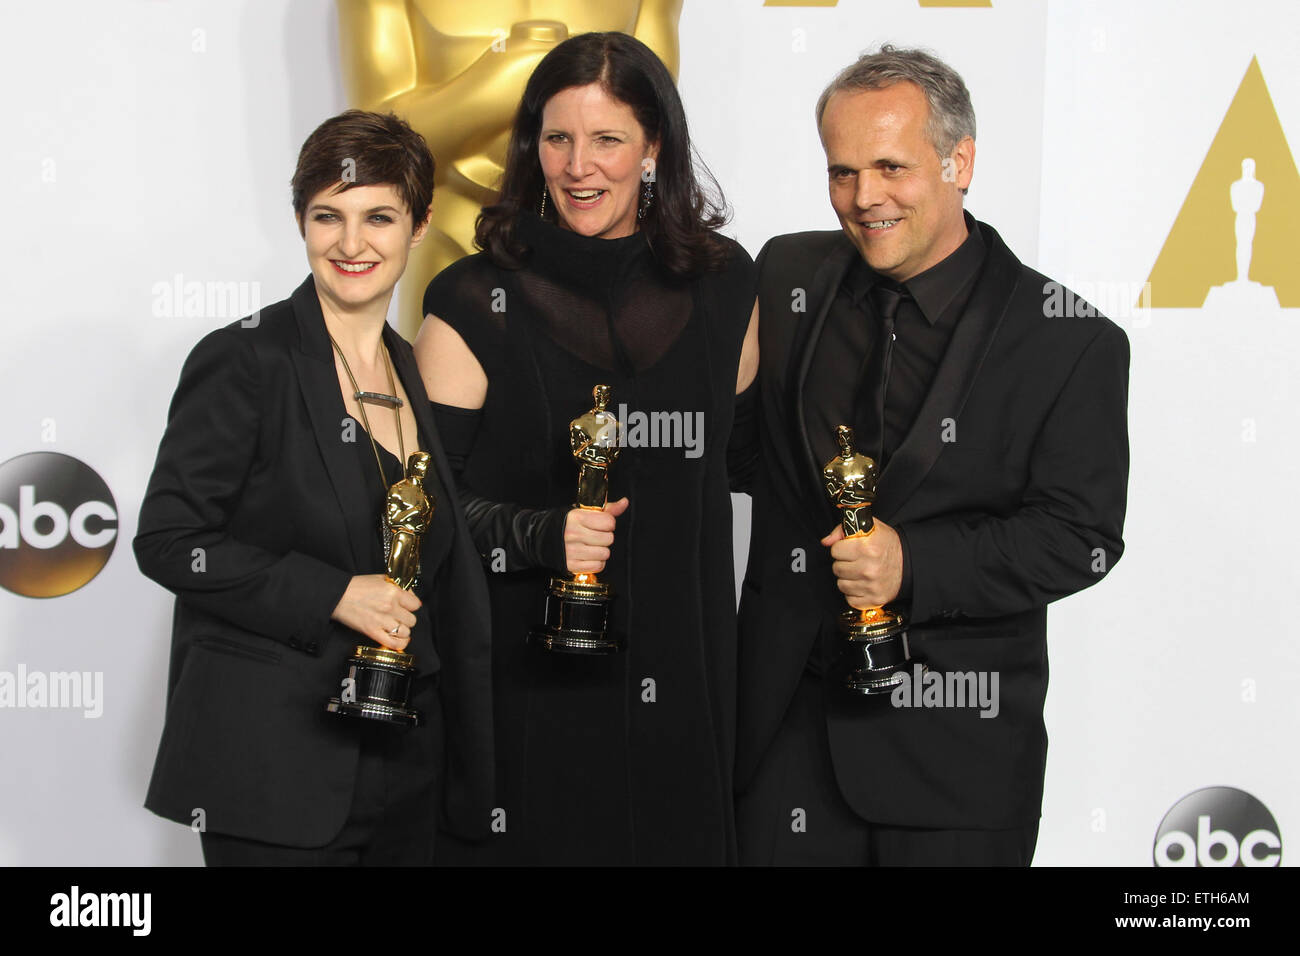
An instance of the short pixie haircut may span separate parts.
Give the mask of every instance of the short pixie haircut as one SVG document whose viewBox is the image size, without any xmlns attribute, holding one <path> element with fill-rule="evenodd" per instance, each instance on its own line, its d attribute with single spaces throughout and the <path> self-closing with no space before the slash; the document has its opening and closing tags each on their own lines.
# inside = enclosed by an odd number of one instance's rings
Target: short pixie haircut
<svg viewBox="0 0 1300 956">
<path fill-rule="evenodd" d="M 413 231 L 428 218 L 434 187 L 435 161 L 424 138 L 394 113 L 383 114 L 352 109 L 326 120 L 312 132 L 302 146 L 291 183 L 293 209 L 302 233 L 307 204 L 316 194 L 341 182 L 340 192 L 356 186 L 393 185 L 411 212 Z"/>
</svg>

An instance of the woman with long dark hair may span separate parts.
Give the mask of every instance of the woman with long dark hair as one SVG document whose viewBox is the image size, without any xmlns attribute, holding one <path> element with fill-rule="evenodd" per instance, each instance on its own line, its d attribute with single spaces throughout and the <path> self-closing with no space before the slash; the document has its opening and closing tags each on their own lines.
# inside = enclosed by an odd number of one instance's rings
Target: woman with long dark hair
<svg viewBox="0 0 1300 956">
<path fill-rule="evenodd" d="M 684 112 L 669 71 L 647 47 L 623 33 L 598 33 L 567 39 L 544 57 L 526 87 L 513 129 L 499 200 L 479 215 L 476 240 L 482 252 L 446 268 L 428 287 L 416 354 L 453 467 L 462 467 L 470 526 L 490 572 L 498 799 L 491 837 L 476 843 L 448 839 L 440 844 L 440 860 L 465 863 L 724 864 L 735 861 L 731 782 L 735 692 L 735 598 L 727 451 L 736 419 L 746 420 L 757 357 L 753 262 L 739 245 L 715 232 L 726 221 L 716 183 L 694 163 Z M 613 590 L 608 629 L 623 651 L 602 657 L 555 653 L 526 637 L 543 620 L 549 577 L 566 572 L 598 574 Z M 600 511 L 574 508 L 577 473 L 568 424 L 592 406 L 593 385 L 611 386 L 610 410 L 624 423 L 623 446 L 609 472 L 610 502 Z"/>
</svg>

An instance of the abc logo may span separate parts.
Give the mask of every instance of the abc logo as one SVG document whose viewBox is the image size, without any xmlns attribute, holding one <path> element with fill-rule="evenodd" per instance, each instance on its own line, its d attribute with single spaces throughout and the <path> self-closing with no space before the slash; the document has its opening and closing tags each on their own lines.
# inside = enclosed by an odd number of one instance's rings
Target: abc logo
<svg viewBox="0 0 1300 956">
<path fill-rule="evenodd" d="M 0 587 L 27 597 L 53 597 L 73 592 L 93 579 L 109 560 L 117 537 L 117 514 L 111 491 L 95 471 L 77 459 L 57 453 L 39 452 L 19 456 L 0 464 Z"/>
<path fill-rule="evenodd" d="M 1164 817 L 1157 832 L 1154 850 L 1154 864 L 1158 867 L 1229 867 L 1233 866 L 1276 867 L 1280 865 L 1281 842 L 1277 825 L 1269 810 L 1252 795 L 1234 788 L 1212 787 L 1196 791 L 1182 798 Z"/>
</svg>

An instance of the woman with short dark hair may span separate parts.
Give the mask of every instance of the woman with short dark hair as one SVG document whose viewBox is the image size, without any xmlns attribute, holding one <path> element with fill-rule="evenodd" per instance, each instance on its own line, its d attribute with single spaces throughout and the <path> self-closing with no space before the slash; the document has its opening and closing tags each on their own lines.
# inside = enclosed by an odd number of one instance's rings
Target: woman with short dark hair
<svg viewBox="0 0 1300 956">
<path fill-rule="evenodd" d="M 312 273 L 290 297 L 204 337 L 185 362 L 141 511 L 134 549 L 142 572 L 176 594 L 166 718 L 146 807 L 199 830 L 208 865 L 426 864 L 431 860 L 439 810 L 451 830 L 469 834 L 485 829 L 490 807 L 492 750 L 486 590 L 410 346 L 386 324 L 387 308 L 410 251 L 425 237 L 435 166 L 424 140 L 399 118 L 352 110 L 324 122 L 304 143 L 292 182 L 292 201 Z M 344 666 L 355 645 L 409 652 L 415 659 L 408 695 L 357 704 L 360 676 Z M 400 588 L 390 575 L 397 564 L 411 575 Z M 415 518 L 393 505 L 419 499 Z"/>
<path fill-rule="evenodd" d="M 476 230 L 481 252 L 447 268 L 429 285 L 416 353 L 454 467 L 462 465 L 470 527 L 490 569 L 499 810 L 491 836 L 477 844 L 450 838 L 440 845 L 440 861 L 472 863 L 725 864 L 735 860 L 731 786 L 736 628 L 727 450 L 734 423 L 746 419 L 757 357 L 753 263 L 740 245 L 717 234 L 725 208 L 708 173 L 694 165 L 685 116 L 670 73 L 647 47 L 623 33 L 582 34 L 558 44 L 531 74 L 516 116 L 498 203 L 483 209 Z M 612 588 L 608 633 L 623 649 L 607 656 L 565 655 L 525 638 L 544 619 L 549 577 L 595 573 Z M 574 507 L 577 475 L 568 425 L 591 408 L 596 385 L 611 386 L 610 411 L 624 421 L 624 444 L 608 471 L 609 501 L 601 511 Z"/>
</svg>

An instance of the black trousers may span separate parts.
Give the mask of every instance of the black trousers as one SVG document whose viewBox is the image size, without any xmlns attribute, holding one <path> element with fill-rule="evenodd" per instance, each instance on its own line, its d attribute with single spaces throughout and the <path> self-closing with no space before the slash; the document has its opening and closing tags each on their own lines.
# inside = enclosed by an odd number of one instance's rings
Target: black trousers
<svg viewBox="0 0 1300 956">
<path fill-rule="evenodd" d="M 738 798 L 737 819 L 740 863 L 749 866 L 1029 866 L 1038 834 L 1038 823 L 1010 830 L 949 830 L 877 825 L 859 817 L 844 800 L 836 780 L 827 737 L 822 679 L 804 674 L 777 735 L 748 789 Z"/>
<path fill-rule="evenodd" d="M 289 847 L 209 832 L 201 833 L 201 843 L 206 866 L 416 866 L 432 864 L 443 763 L 443 729 L 436 674 L 413 681 L 410 703 L 423 712 L 425 723 L 409 730 L 367 719 L 354 719 L 361 746 L 351 810 L 339 834 L 325 846 L 314 848 Z"/>
</svg>

